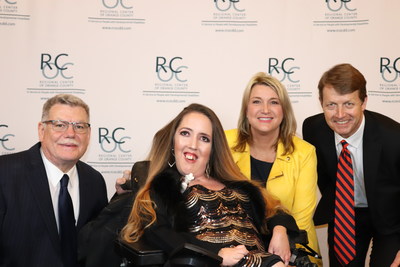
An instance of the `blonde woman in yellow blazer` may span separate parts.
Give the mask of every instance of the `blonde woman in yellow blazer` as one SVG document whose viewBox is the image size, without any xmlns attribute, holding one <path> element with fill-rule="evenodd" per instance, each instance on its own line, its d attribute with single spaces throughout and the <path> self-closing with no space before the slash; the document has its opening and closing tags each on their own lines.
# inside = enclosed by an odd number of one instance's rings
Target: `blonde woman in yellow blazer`
<svg viewBox="0 0 400 267">
<path fill-rule="evenodd" d="M 251 179 L 251 157 L 263 162 L 269 162 L 272 166 L 268 176 L 263 178 L 267 189 L 271 194 L 275 195 L 294 217 L 299 228 L 307 231 L 310 247 L 319 253 L 317 237 L 313 221 L 313 216 L 317 200 L 317 160 L 314 146 L 295 136 L 296 128 L 296 122 L 289 98 L 285 88 L 278 80 L 264 73 L 260 72 L 253 76 L 247 86 L 243 95 L 242 106 L 237 129 L 233 129 L 225 132 L 234 159 L 244 175 Z"/>
</svg>

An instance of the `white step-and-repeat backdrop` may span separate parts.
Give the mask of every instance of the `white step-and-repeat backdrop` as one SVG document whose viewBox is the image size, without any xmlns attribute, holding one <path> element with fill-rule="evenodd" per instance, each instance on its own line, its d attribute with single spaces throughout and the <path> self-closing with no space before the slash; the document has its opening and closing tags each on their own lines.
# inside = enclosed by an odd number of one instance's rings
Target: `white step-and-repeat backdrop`
<svg viewBox="0 0 400 267">
<path fill-rule="evenodd" d="M 359 69 L 366 77 L 369 98 L 367 108 L 381 112 L 400 122 L 400 55 L 399 18 L 400 2 L 393 0 L 370 1 L 354 0 L 174 0 L 92 0 L 88 1 L 68 0 L 0 0 L 0 100 L 0 155 L 27 149 L 37 141 L 37 124 L 40 120 L 42 106 L 45 100 L 58 93 L 72 93 L 84 99 L 91 107 L 92 134 L 90 147 L 83 160 L 102 172 L 107 181 L 109 196 L 113 195 L 115 178 L 121 176 L 122 171 L 130 168 L 135 161 L 145 159 L 153 134 L 188 104 L 196 102 L 209 106 L 217 113 L 226 129 L 236 127 L 244 87 L 252 75 L 260 71 L 271 73 L 284 83 L 292 100 L 298 123 L 299 136 L 304 118 L 322 111 L 318 102 L 317 83 L 322 73 L 335 64 L 349 62 Z M 325 244 L 322 228 L 320 240 L 322 250 Z"/>
</svg>

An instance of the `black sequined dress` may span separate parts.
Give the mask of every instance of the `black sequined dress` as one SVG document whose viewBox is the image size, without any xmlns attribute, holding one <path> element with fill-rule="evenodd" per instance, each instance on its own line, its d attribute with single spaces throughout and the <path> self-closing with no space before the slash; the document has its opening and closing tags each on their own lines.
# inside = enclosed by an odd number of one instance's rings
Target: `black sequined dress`
<svg viewBox="0 0 400 267">
<path fill-rule="evenodd" d="M 261 237 L 253 222 L 253 219 L 249 216 L 251 208 L 250 198 L 245 194 L 238 190 L 234 190 L 226 187 L 219 191 L 215 191 L 208 189 L 201 185 L 193 185 L 184 192 L 185 203 L 190 217 L 188 221 L 193 222 L 189 229 L 191 233 L 201 240 L 213 243 L 222 244 L 226 247 L 240 245 L 245 245 L 249 253 L 241 260 L 237 266 L 250 266 L 248 267 L 269 266 L 275 263 L 281 259 L 277 256 L 266 252 L 265 246 L 262 241 Z"/>
</svg>

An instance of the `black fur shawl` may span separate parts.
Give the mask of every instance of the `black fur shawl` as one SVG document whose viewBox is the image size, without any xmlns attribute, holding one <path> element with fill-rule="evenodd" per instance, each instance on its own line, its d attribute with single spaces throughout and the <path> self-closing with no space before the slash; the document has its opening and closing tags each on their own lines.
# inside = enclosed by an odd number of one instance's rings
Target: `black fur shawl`
<svg viewBox="0 0 400 267">
<path fill-rule="evenodd" d="M 178 231 L 187 231 L 188 225 L 186 213 L 186 208 L 185 208 L 183 195 L 180 191 L 181 187 L 181 176 L 175 168 L 167 168 L 167 169 L 155 177 L 151 184 L 152 192 L 152 199 L 155 201 L 157 213 L 163 213 L 168 219 L 174 229 Z M 252 210 L 248 211 L 253 219 L 256 227 L 261 233 L 261 226 L 266 223 L 265 217 L 265 203 L 262 194 L 258 188 L 248 181 L 241 181 L 237 182 L 230 182 L 224 185 L 232 189 L 240 191 L 249 196 Z"/>
</svg>

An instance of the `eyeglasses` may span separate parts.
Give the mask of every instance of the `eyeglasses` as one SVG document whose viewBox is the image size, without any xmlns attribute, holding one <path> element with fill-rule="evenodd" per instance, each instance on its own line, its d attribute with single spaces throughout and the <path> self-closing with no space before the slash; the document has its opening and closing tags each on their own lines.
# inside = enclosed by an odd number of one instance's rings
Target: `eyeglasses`
<svg viewBox="0 0 400 267">
<path fill-rule="evenodd" d="M 89 123 L 79 122 L 71 122 L 60 120 L 48 120 L 46 121 L 42 121 L 42 123 L 48 124 L 46 123 L 51 123 L 52 127 L 53 130 L 57 132 L 65 132 L 69 127 L 69 125 L 72 125 L 73 128 L 76 133 L 82 134 L 87 132 L 90 127 L 90 125 Z"/>
</svg>

